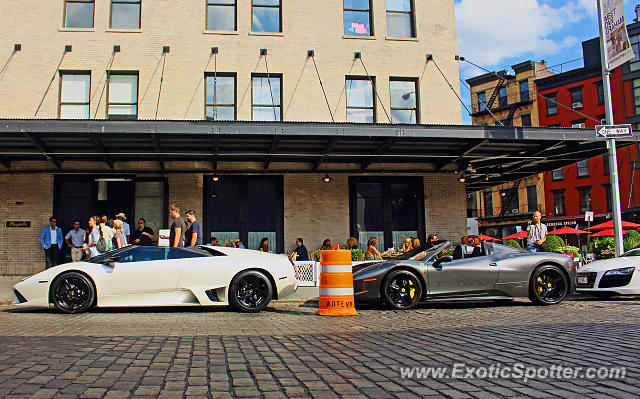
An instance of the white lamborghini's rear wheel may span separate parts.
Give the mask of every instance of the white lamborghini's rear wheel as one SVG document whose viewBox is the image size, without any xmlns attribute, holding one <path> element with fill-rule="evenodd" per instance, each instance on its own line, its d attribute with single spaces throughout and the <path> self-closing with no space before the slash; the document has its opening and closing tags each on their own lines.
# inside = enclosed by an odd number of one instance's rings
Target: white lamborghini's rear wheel
<svg viewBox="0 0 640 399">
<path fill-rule="evenodd" d="M 240 273 L 234 277 L 229 289 L 229 303 L 235 310 L 243 312 L 258 312 L 264 309 L 271 300 L 273 291 L 272 285 L 268 277 L 261 272 L 253 270 L 249 270 Z"/>
</svg>

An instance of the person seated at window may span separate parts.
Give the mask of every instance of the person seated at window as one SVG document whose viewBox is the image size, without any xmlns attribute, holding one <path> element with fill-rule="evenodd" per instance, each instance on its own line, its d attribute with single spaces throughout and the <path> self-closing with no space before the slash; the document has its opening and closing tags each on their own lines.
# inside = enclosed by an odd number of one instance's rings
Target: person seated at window
<svg viewBox="0 0 640 399">
<path fill-rule="evenodd" d="M 404 240 L 403 246 L 400 251 L 401 253 L 405 253 L 413 249 L 414 248 L 412 244 L 412 238 L 410 237 L 406 237 Z"/>
<path fill-rule="evenodd" d="M 419 238 L 412 238 L 412 246 L 414 249 L 420 247 L 421 245 Z"/>
<path fill-rule="evenodd" d="M 351 250 L 352 249 L 358 249 L 358 242 L 356 238 L 354 237 L 349 237 L 346 242 L 347 246 L 347 249 Z"/>
<path fill-rule="evenodd" d="M 483 254 L 482 246 L 482 242 L 480 238 L 478 237 L 473 237 L 472 242 L 473 246 L 473 250 L 471 256 L 471 257 L 475 257 L 482 256 Z"/>
<path fill-rule="evenodd" d="M 263 237 L 260 242 L 260 244 L 258 250 L 262 252 L 269 252 L 269 247 L 268 249 L 269 243 L 268 239 L 267 237 Z"/>
<path fill-rule="evenodd" d="M 368 260 L 382 260 L 382 257 L 387 255 L 393 251 L 393 249 L 390 249 L 382 253 L 379 252 L 376 247 L 377 243 L 377 237 L 370 237 L 367 244 L 367 250 L 364 257 Z"/>
<path fill-rule="evenodd" d="M 321 249 L 324 250 L 331 250 L 331 243 L 330 239 L 325 239 L 322 244 Z"/>
</svg>

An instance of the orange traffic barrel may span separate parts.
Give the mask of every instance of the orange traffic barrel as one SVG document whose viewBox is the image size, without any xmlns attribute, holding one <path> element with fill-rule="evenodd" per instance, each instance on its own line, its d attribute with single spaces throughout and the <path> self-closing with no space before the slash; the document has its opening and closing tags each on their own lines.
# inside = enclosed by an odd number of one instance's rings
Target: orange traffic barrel
<svg viewBox="0 0 640 399">
<path fill-rule="evenodd" d="M 320 252 L 320 261 L 321 269 L 319 291 L 319 308 L 317 314 L 325 316 L 338 316 L 357 315 L 354 304 L 354 295 L 351 256 L 351 251 L 347 250 L 324 250 Z"/>
</svg>

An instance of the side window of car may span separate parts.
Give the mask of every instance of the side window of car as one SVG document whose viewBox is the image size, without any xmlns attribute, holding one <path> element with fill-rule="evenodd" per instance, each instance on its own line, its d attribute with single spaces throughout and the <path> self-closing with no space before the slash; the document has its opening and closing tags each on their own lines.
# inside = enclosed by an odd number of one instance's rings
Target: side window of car
<svg viewBox="0 0 640 399">
<path fill-rule="evenodd" d="M 169 248 L 159 247 L 150 247 L 143 246 L 139 247 L 136 247 L 124 252 L 120 256 L 120 262 L 123 263 L 133 262 L 154 261 L 163 260 L 167 259 L 167 255 Z"/>
<path fill-rule="evenodd" d="M 196 250 L 184 248 L 171 247 L 173 248 L 169 248 L 168 255 L 168 259 L 177 259 L 192 258 L 205 257 L 210 256 L 203 252 Z"/>
</svg>

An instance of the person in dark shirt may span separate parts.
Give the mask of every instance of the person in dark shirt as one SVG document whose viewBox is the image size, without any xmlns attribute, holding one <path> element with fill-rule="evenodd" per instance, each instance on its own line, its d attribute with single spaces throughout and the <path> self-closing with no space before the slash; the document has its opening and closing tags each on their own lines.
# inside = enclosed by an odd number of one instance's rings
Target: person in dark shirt
<svg viewBox="0 0 640 399">
<path fill-rule="evenodd" d="M 303 244 L 303 239 L 299 237 L 299 238 L 296 239 L 296 247 L 293 252 L 296 253 L 296 260 L 304 261 L 309 260 L 309 257 L 308 252 L 306 248 Z"/>
<path fill-rule="evenodd" d="M 137 245 L 148 246 L 152 246 L 154 238 L 155 238 L 153 230 L 150 228 L 145 226 L 146 222 L 144 218 L 140 218 L 138 221 L 138 229 L 131 233 L 131 243 Z"/>
<path fill-rule="evenodd" d="M 190 225 L 186 232 L 185 237 L 185 246 L 189 246 L 192 247 L 198 245 L 202 245 L 202 228 L 200 224 L 196 219 L 195 212 L 194 210 L 188 210 L 185 215 L 186 218 Z"/>
<path fill-rule="evenodd" d="M 169 214 L 174 220 L 170 229 L 170 236 L 159 236 L 164 239 L 169 238 L 169 247 L 184 247 L 184 238 L 186 231 L 186 225 L 184 221 L 180 216 L 180 207 L 176 204 L 171 204 L 169 207 Z"/>
</svg>

